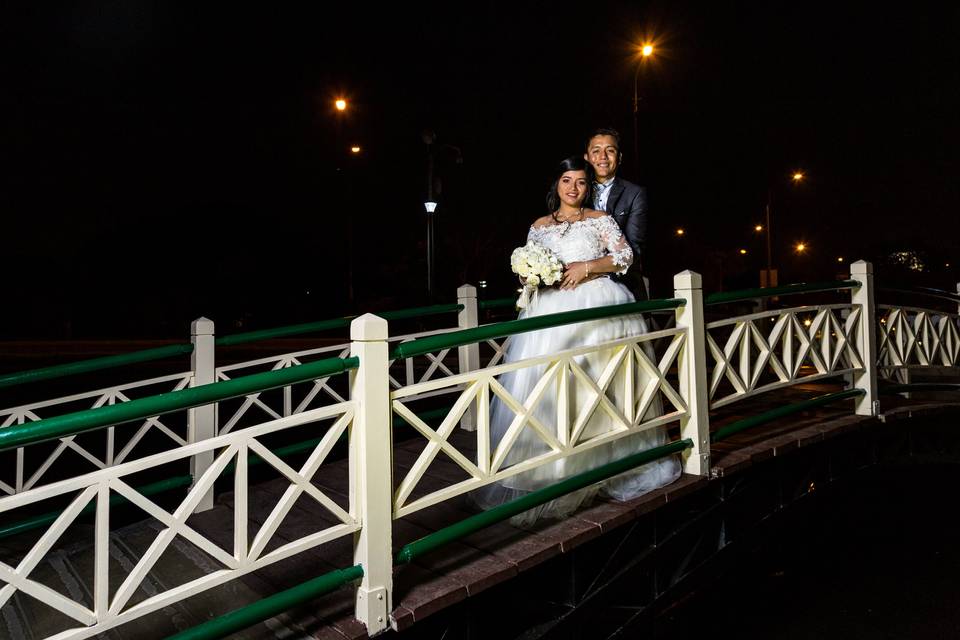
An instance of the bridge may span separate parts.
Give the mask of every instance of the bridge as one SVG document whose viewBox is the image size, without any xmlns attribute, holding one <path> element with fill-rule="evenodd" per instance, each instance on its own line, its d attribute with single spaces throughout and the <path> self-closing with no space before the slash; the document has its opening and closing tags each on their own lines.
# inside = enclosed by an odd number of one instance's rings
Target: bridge
<svg viewBox="0 0 960 640">
<path fill-rule="evenodd" d="M 960 295 L 941 291 L 878 288 L 869 263 L 856 262 L 847 280 L 704 295 L 698 273 L 678 273 L 672 298 L 516 320 L 489 322 L 498 310 L 512 312 L 513 300 L 479 300 L 473 286 L 460 287 L 456 303 L 217 337 L 209 319 L 192 323 L 191 342 L 1 376 L 0 387 L 8 391 L 190 356 L 190 369 L 17 405 L 0 413 L 0 637 L 21 638 L 306 637 L 357 638 L 389 631 L 426 637 L 457 629 L 482 634 L 510 628 L 536 638 L 584 625 L 606 636 L 640 623 L 711 570 L 735 543 L 757 534 L 768 517 L 858 471 L 898 457 L 953 453 L 942 425 L 958 415 L 956 374 L 960 352 Z M 669 442 L 480 513 L 466 498 L 470 490 L 656 426 L 668 428 Z M 508 518 L 566 493 L 667 455 L 682 457 L 682 479 L 627 503 L 599 501 L 566 519 L 518 530 Z M 656 318 L 654 332 L 517 362 L 502 361 L 510 336 L 538 329 L 637 313 Z M 349 328 L 350 342 L 330 340 L 297 351 L 222 364 L 240 344 Z M 536 366 L 546 371 L 531 398 L 513 398 L 496 380 L 505 372 Z M 504 464 L 515 436 L 524 428 L 535 431 L 549 451 L 530 460 Z M 566 407 L 578 391 L 591 399 L 581 412 L 560 411 L 556 424 L 542 425 L 530 414 L 545 396 Z M 507 438 L 491 443 L 489 406 L 497 396 L 517 414 Z M 612 433 L 584 439 L 582 430 L 595 411 L 606 412 L 618 426 Z M 585 374 L 577 358 L 597 350 L 614 354 L 599 378 Z M 455 315 L 457 324 L 399 335 L 393 327 Z M 626 381 L 626 399 L 618 404 L 608 390 L 617 376 Z M 665 409 L 659 416 L 646 410 L 659 400 Z"/>
</svg>

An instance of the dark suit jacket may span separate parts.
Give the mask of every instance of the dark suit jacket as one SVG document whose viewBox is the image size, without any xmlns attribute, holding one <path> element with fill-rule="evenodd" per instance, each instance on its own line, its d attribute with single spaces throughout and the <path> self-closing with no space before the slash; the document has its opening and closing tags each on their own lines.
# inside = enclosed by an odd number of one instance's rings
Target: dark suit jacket
<svg viewBox="0 0 960 640">
<path fill-rule="evenodd" d="M 630 245 L 634 255 L 633 262 L 627 274 L 621 279 L 634 293 L 638 300 L 646 299 L 646 290 L 642 282 L 644 253 L 647 228 L 647 201 L 645 188 L 616 176 L 606 202 L 606 212 L 614 218 Z"/>
</svg>

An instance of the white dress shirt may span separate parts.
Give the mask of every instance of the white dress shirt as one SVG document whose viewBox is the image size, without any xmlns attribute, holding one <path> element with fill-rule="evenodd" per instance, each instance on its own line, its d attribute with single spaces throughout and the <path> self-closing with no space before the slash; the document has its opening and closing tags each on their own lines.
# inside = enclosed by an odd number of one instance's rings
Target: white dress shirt
<svg viewBox="0 0 960 640">
<path fill-rule="evenodd" d="M 594 182 L 594 206 L 597 211 L 606 211 L 606 207 L 609 194 L 616 178 L 615 177 L 608 180 L 604 183 Z"/>
</svg>

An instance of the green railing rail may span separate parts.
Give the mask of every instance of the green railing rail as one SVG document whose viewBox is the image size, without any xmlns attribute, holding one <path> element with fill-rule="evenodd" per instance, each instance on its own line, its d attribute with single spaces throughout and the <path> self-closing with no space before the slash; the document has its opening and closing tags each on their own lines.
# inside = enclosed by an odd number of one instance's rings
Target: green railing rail
<svg viewBox="0 0 960 640">
<path fill-rule="evenodd" d="M 843 391 L 827 394 L 794 404 L 782 406 L 775 409 L 742 419 L 721 427 L 711 435 L 711 442 L 718 442 L 744 430 L 774 421 L 780 418 L 795 414 L 810 409 L 822 406 L 846 399 L 861 396 L 867 393 L 862 389 L 852 389 Z"/>
<path fill-rule="evenodd" d="M 183 343 L 96 358 L 31 370 L 0 375 L 0 389 L 34 382 L 59 378 L 157 360 L 192 353 L 194 346 L 190 343 Z M 275 338 L 349 327 L 350 323 L 357 316 L 347 316 L 337 318 L 276 328 L 224 336 L 215 339 L 215 345 L 224 347 Z M 453 303 L 381 312 L 377 315 L 388 320 L 396 320 L 428 316 L 461 311 L 464 305 Z"/>
<path fill-rule="evenodd" d="M 586 472 L 576 475 L 545 488 L 534 491 L 527 495 L 470 517 L 405 545 L 397 554 L 395 562 L 399 564 L 407 563 L 435 549 L 561 496 L 609 478 L 644 464 L 684 450 L 693 446 L 692 439 L 683 439 L 645 451 L 634 454 Z"/>
<path fill-rule="evenodd" d="M 685 304 L 683 299 L 665 299 L 621 304 L 570 311 L 496 323 L 479 327 L 450 332 L 444 334 L 419 338 L 399 345 L 392 350 L 390 358 L 401 359 L 445 349 L 466 345 L 488 339 L 508 336 L 526 332 L 569 324 L 630 314 L 676 308 Z"/>
<path fill-rule="evenodd" d="M 357 316 L 354 315 L 314 322 L 223 336 L 215 340 L 216 346 L 231 346 L 250 343 L 262 340 L 312 333 L 328 330 L 348 327 Z M 423 317 L 461 311 L 464 306 L 460 304 L 452 303 L 381 312 L 376 315 L 387 320 L 396 320 Z"/>
<path fill-rule="evenodd" d="M 752 299 L 836 290 L 855 288 L 861 286 L 861 282 L 854 280 L 814 283 L 802 283 L 770 288 L 757 288 L 710 294 L 704 298 L 704 304 L 709 305 L 722 304 Z"/>
<path fill-rule="evenodd" d="M 960 294 L 950 292 L 933 288 L 916 287 L 912 288 L 900 288 L 878 287 L 877 291 L 883 293 L 893 293 L 917 295 L 942 299 L 957 303 L 960 303 Z"/>
<path fill-rule="evenodd" d="M 190 342 L 149 349 L 123 354 L 101 357 L 26 371 L 11 373 L 0 376 L 0 389 L 28 383 L 70 376 L 94 371 L 120 367 L 132 364 L 158 360 L 180 355 L 193 353 L 193 346 Z"/>
<path fill-rule="evenodd" d="M 107 426 L 163 414 L 305 381 L 337 374 L 359 366 L 359 357 L 331 358 L 274 371 L 266 372 L 134 400 L 127 402 L 62 415 L 0 429 L 0 451 L 38 442 L 69 436 Z"/>
<path fill-rule="evenodd" d="M 174 635 L 168 636 L 167 640 L 209 640 L 225 637 L 255 624 L 271 618 L 332 591 L 348 583 L 363 578 L 363 569 L 359 564 L 345 569 L 337 569 L 283 591 L 240 608 Z"/>
</svg>

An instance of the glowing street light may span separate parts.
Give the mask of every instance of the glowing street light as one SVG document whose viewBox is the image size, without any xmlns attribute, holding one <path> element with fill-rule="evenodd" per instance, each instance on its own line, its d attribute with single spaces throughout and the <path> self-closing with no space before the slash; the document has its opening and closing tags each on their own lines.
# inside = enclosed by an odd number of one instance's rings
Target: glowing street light
<svg viewBox="0 0 960 640">
<path fill-rule="evenodd" d="M 796 171 L 791 177 L 791 178 L 795 184 L 803 180 L 805 177 L 804 173 L 800 171 Z"/>
<path fill-rule="evenodd" d="M 682 237 L 685 233 L 685 230 L 682 228 L 678 228 L 675 232 L 678 237 Z"/>
<path fill-rule="evenodd" d="M 758 232 L 762 232 L 764 228 L 763 225 L 757 224 L 755 227 L 755 231 Z"/>
<path fill-rule="evenodd" d="M 837 262 L 839 263 L 843 263 L 844 261 L 844 257 L 841 256 L 837 258 Z"/>
<path fill-rule="evenodd" d="M 745 255 L 747 254 L 747 250 L 742 248 L 738 250 L 741 255 Z"/>
<path fill-rule="evenodd" d="M 771 217 L 772 195 L 773 187 L 768 187 L 768 195 L 765 209 L 766 217 L 764 229 L 766 233 L 767 249 L 767 267 L 762 279 L 761 286 L 771 287 L 775 285 L 775 277 L 772 265 L 772 238 Z M 805 179 L 805 174 L 801 171 L 797 170 L 792 173 L 790 177 L 794 185 L 798 184 Z M 761 225 L 757 225 L 754 230 L 761 231 Z M 802 253 L 803 249 L 797 249 L 798 253 Z"/>
<path fill-rule="evenodd" d="M 805 252 L 808 247 L 807 246 L 804 242 L 798 242 L 795 247 L 795 251 L 799 254 L 801 254 Z"/>
<path fill-rule="evenodd" d="M 639 46 L 639 58 L 637 62 L 634 79 L 633 90 L 633 157 L 635 165 L 634 171 L 639 171 L 638 132 L 638 106 L 639 102 L 638 95 L 638 81 L 640 70 L 644 65 L 644 61 L 651 57 L 654 52 L 654 45 L 650 42 L 646 42 Z"/>
<path fill-rule="evenodd" d="M 355 145 L 350 148 L 351 153 L 355 154 L 359 154 L 361 150 L 360 146 Z"/>
<path fill-rule="evenodd" d="M 343 111 L 347 109 L 347 104 L 346 100 L 342 99 L 337 99 L 334 104 L 335 104 L 335 108 L 339 111 Z"/>
</svg>

